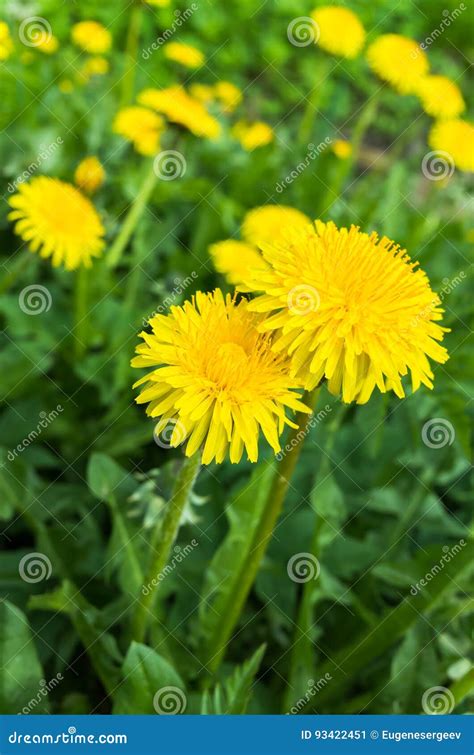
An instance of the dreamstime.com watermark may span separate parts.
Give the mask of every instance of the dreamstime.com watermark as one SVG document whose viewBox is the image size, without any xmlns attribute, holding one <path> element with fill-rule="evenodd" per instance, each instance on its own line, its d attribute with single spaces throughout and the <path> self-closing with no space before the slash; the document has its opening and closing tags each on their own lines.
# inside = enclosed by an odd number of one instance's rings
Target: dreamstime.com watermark
<svg viewBox="0 0 474 755">
<path fill-rule="evenodd" d="M 419 48 L 411 53 L 411 57 L 414 61 L 421 53 L 421 51 L 425 52 L 446 30 L 467 8 L 466 4 L 463 1 L 458 7 L 451 11 L 447 9 L 442 11 L 443 18 L 438 26 L 419 44 Z"/>
<path fill-rule="evenodd" d="M 36 440 L 41 434 L 64 410 L 62 405 L 58 404 L 57 407 L 49 412 L 42 411 L 39 415 L 40 419 L 35 429 L 31 430 L 29 434 L 12 450 L 9 451 L 7 455 L 7 459 L 12 462 L 30 445 L 36 441 Z"/>
<path fill-rule="evenodd" d="M 175 278 L 174 281 L 175 286 L 171 292 L 167 295 L 162 304 L 157 307 L 149 316 L 142 321 L 143 327 L 147 327 L 151 319 L 155 316 L 167 312 L 171 306 L 175 303 L 176 300 L 189 286 L 194 281 L 198 278 L 198 274 L 196 271 L 192 271 L 185 279 Z"/>
<path fill-rule="evenodd" d="M 325 419 L 332 410 L 331 405 L 325 404 L 324 408 L 312 414 L 305 428 L 302 428 L 291 441 L 284 446 L 281 451 L 276 454 L 276 459 L 279 461 L 297 445 L 304 440 L 304 439 L 311 430 L 313 428 Z"/>
<path fill-rule="evenodd" d="M 453 694 L 448 688 L 441 686 L 438 686 L 427 689 L 422 696 L 422 710 L 428 715 L 445 715 L 451 713 L 455 706 L 455 699 Z"/>
<path fill-rule="evenodd" d="M 26 167 L 24 171 L 11 182 L 8 184 L 7 189 L 8 193 L 14 193 L 17 189 L 19 184 L 21 184 L 28 180 L 44 163 L 54 155 L 59 147 L 64 144 L 62 137 L 58 137 L 55 141 L 46 146 L 41 148 L 35 159 Z"/>
<path fill-rule="evenodd" d="M 181 688 L 174 686 L 166 686 L 158 690 L 153 697 L 153 706 L 156 712 L 160 715 L 175 715 L 184 713 L 187 706 L 187 698 L 184 692 Z"/>
<path fill-rule="evenodd" d="M 319 155 L 327 149 L 333 141 L 331 137 L 327 136 L 324 140 L 317 145 L 312 143 L 308 144 L 308 150 L 305 157 L 303 159 L 294 169 L 275 185 L 276 192 L 280 194 L 298 178 Z"/>
<path fill-rule="evenodd" d="M 431 581 L 444 569 L 446 564 L 447 564 L 461 552 L 467 543 L 464 539 L 460 539 L 460 541 L 453 546 L 443 546 L 443 555 L 430 571 L 425 574 L 420 580 L 413 585 L 411 585 L 410 593 L 415 596 L 424 588 L 428 586 Z"/>
<path fill-rule="evenodd" d="M 144 60 L 148 60 L 153 53 L 172 38 L 175 33 L 182 27 L 199 7 L 198 3 L 193 2 L 190 6 L 182 11 L 177 9 L 174 11 L 175 17 L 170 27 L 164 30 L 161 36 L 160 36 L 148 47 L 142 50 L 141 55 Z"/>
<path fill-rule="evenodd" d="M 121 734 L 112 733 L 104 734 L 78 734 L 75 726 L 70 726 L 66 732 L 62 732 L 58 734 L 40 733 L 28 734 L 20 733 L 15 730 L 7 737 L 10 744 L 37 744 L 41 745 L 68 744 L 122 744 L 126 745 L 128 742 L 127 734 Z"/>
<path fill-rule="evenodd" d="M 43 679 L 40 681 L 39 686 L 38 694 L 27 703 L 17 715 L 27 715 L 35 711 L 37 707 L 49 693 L 57 687 L 64 678 L 60 672 L 54 678 L 47 682 Z"/>
<path fill-rule="evenodd" d="M 142 595 L 148 595 L 152 589 L 162 582 L 167 576 L 173 572 L 175 568 L 185 560 L 199 543 L 194 537 L 188 544 L 183 547 L 177 546 L 174 547 L 174 554 L 172 558 L 160 573 L 150 581 L 147 585 L 143 585 L 142 590 Z"/>
<path fill-rule="evenodd" d="M 426 321 L 434 310 L 441 305 L 444 301 L 467 277 L 465 271 L 462 270 L 451 278 L 446 277 L 442 279 L 442 287 L 436 292 L 437 296 L 414 317 L 411 322 L 412 327 L 418 326 L 420 322 Z"/>
<path fill-rule="evenodd" d="M 308 704 L 310 700 L 320 692 L 333 678 L 330 673 L 326 673 L 325 675 L 316 681 L 312 679 L 308 679 L 308 689 L 305 695 L 301 698 L 287 711 L 287 715 L 297 715 Z"/>
<path fill-rule="evenodd" d="M 22 580 L 30 584 L 35 584 L 42 581 L 47 580 L 52 576 L 52 564 L 48 556 L 40 552 L 31 552 L 22 557 L 19 563 L 18 569 L 19 575 Z"/>
</svg>

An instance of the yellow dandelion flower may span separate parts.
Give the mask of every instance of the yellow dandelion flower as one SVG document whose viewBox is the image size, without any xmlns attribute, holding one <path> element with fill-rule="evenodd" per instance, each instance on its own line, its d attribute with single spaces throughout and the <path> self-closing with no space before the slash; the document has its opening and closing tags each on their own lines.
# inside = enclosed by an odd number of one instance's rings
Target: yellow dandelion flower
<svg viewBox="0 0 474 755">
<path fill-rule="evenodd" d="M 338 6 L 326 6 L 315 9 L 310 15 L 316 25 L 316 42 L 322 49 L 331 54 L 350 59 L 355 58 L 359 53 L 364 43 L 366 34 L 364 28 L 356 14 L 347 8 Z"/>
<path fill-rule="evenodd" d="M 0 61 L 7 60 L 10 56 L 14 48 L 9 29 L 8 25 L 4 22 L 0 20 Z"/>
<path fill-rule="evenodd" d="M 212 244 L 209 248 L 209 252 L 214 264 L 215 269 L 226 277 L 227 281 L 232 285 L 239 285 L 243 291 L 244 281 L 248 279 L 255 268 L 265 268 L 267 266 L 262 256 L 254 245 L 242 241 L 229 239 Z"/>
<path fill-rule="evenodd" d="M 145 0 L 146 4 L 157 7 L 164 8 L 169 6 L 170 4 L 170 0 Z"/>
<path fill-rule="evenodd" d="M 450 155 L 456 167 L 463 171 L 474 172 L 474 124 L 461 119 L 448 120 L 438 121 L 432 128 L 429 135 L 429 143 L 432 148 L 442 153 L 444 152 Z"/>
<path fill-rule="evenodd" d="M 92 194 L 96 192 L 102 185 L 105 179 L 105 170 L 96 156 L 90 156 L 82 160 L 77 167 L 75 171 L 74 178 L 75 183 L 79 188 L 87 193 Z"/>
<path fill-rule="evenodd" d="M 214 86 L 214 91 L 216 99 L 218 100 L 225 112 L 233 112 L 242 100 L 242 93 L 240 89 L 229 81 L 218 81 Z"/>
<path fill-rule="evenodd" d="M 455 118 L 465 110 L 465 103 L 461 92 L 458 86 L 446 76 L 438 75 L 430 75 L 421 79 L 417 92 L 425 112 L 429 115 L 436 118 Z"/>
<path fill-rule="evenodd" d="M 332 150 L 336 156 L 340 159 L 345 159 L 351 156 L 352 152 L 352 146 L 350 142 L 345 140 L 338 139 L 333 142 L 331 146 Z"/>
<path fill-rule="evenodd" d="M 43 34 L 44 38 L 40 39 L 35 46 L 36 49 L 45 54 L 49 55 L 53 54 L 58 50 L 59 46 L 59 41 L 55 36 L 51 34 L 52 35 L 44 35 Z"/>
<path fill-rule="evenodd" d="M 265 331 L 278 331 L 274 348 L 292 356 L 291 374 L 311 389 L 325 377 L 332 394 L 342 393 L 343 402 L 366 403 L 376 387 L 382 392 L 393 390 L 399 398 L 405 395 L 401 377 L 410 372 L 413 392 L 422 384 L 433 388 L 433 377 L 428 358 L 444 364 L 448 357 L 446 349 L 439 344 L 446 330 L 437 324 L 442 315 L 439 297 L 431 290 L 427 276 L 412 263 L 407 253 L 385 237 L 363 233 L 356 227 L 338 229 L 334 224 L 317 221 L 314 226 L 292 234 L 293 238 L 281 245 L 264 245 L 263 255 L 272 270 L 256 276 L 251 284 L 254 291 L 265 292 L 250 304 L 250 309 L 269 315 L 260 328 Z"/>
<path fill-rule="evenodd" d="M 17 193 L 10 198 L 9 203 L 13 209 L 7 217 L 15 223 L 14 231 L 28 244 L 31 251 L 39 253 L 41 257 L 51 258 L 53 266 L 64 265 L 67 270 L 72 270 L 81 265 L 90 267 L 92 258 L 100 256 L 104 245 L 103 237 L 105 232 L 98 214 L 90 200 L 72 185 L 54 178 L 39 176 L 26 183 L 20 185 Z"/>
<path fill-rule="evenodd" d="M 73 25 L 71 34 L 73 42 L 81 49 L 89 53 L 99 55 L 105 53 L 110 49 L 112 42 L 112 38 L 110 33 L 101 23 L 94 21 L 83 21 Z"/>
<path fill-rule="evenodd" d="M 367 60 L 373 71 L 383 80 L 387 82 L 402 94 L 411 94 L 417 92 L 422 78 L 426 75 L 429 69 L 429 63 L 426 54 L 414 40 L 397 34 L 387 34 L 379 37 L 370 45 L 367 51 Z"/>
<path fill-rule="evenodd" d="M 138 102 L 146 107 L 150 107 L 162 114 L 170 121 L 186 128 L 198 137 L 213 139 L 220 135 L 221 129 L 219 122 L 209 114 L 202 103 L 188 94 L 180 85 L 159 90 L 152 88 L 145 90 L 138 95 Z"/>
<path fill-rule="evenodd" d="M 232 130 L 232 134 L 240 143 L 243 148 L 248 151 L 252 151 L 259 147 L 265 146 L 272 142 L 274 138 L 274 133 L 272 128 L 266 123 L 259 121 L 249 124 L 243 121 L 238 121 L 234 126 Z"/>
<path fill-rule="evenodd" d="M 189 92 L 192 97 L 201 102 L 205 105 L 210 103 L 215 99 L 215 94 L 213 86 L 199 83 L 194 83 L 189 88 Z"/>
<path fill-rule="evenodd" d="M 105 58 L 101 56 L 92 56 L 86 60 L 81 70 L 82 75 L 87 78 L 94 76 L 104 75 L 108 73 L 109 69 L 109 61 Z"/>
<path fill-rule="evenodd" d="M 245 216 L 242 225 L 242 236 L 246 241 L 259 247 L 263 244 L 268 243 L 279 243 L 285 239 L 289 229 L 298 229 L 305 230 L 311 223 L 310 219 L 303 213 L 297 209 L 283 205 L 275 205 L 269 204 L 264 206 L 255 208 L 249 211 Z"/>
<path fill-rule="evenodd" d="M 205 58 L 203 53 L 198 49 L 190 45 L 178 42 L 169 42 L 164 47 L 164 54 L 166 58 L 172 61 L 177 62 L 189 68 L 195 69 L 203 65 Z"/>
<path fill-rule="evenodd" d="M 143 155 L 150 156 L 154 155 L 158 151 L 160 137 L 164 129 L 164 122 L 162 118 L 155 113 L 143 107 L 135 106 L 131 106 L 122 109 L 118 112 L 114 120 L 112 128 L 113 132 L 132 142 L 136 151 Z"/>
<path fill-rule="evenodd" d="M 311 412 L 301 402 L 297 382 L 289 378 L 286 357 L 272 352 L 269 337 L 259 332 L 260 316 L 250 312 L 246 300 L 237 303 L 218 289 L 211 293 L 199 293 L 182 306 L 173 306 L 168 316 L 158 315 L 149 320 L 153 334 L 140 333 L 144 343 L 138 346 L 131 366 L 152 368 L 151 372 L 134 385 L 143 386 L 136 402 L 148 404 L 147 415 L 160 419 L 154 433 L 158 434 L 173 425 L 170 445 L 175 447 L 186 441 L 185 455 L 190 456 L 203 447 L 202 463 L 207 465 L 215 459 L 220 464 L 229 453 L 231 463 L 239 463 L 245 448 L 249 461 L 257 461 L 260 430 L 276 454 L 280 449 L 279 437 L 285 425 L 296 426 L 286 415 L 286 410 Z"/>
</svg>

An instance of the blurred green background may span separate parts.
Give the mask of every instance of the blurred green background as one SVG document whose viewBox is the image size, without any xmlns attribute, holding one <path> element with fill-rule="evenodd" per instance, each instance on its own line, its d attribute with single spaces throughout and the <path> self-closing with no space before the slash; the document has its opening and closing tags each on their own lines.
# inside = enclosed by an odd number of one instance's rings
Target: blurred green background
<svg viewBox="0 0 474 755">
<path fill-rule="evenodd" d="M 187 172 L 175 181 L 158 181 L 119 267 L 112 272 L 99 260 L 89 278 L 89 350 L 79 361 L 75 356 L 73 301 L 74 275 L 25 252 L 8 219 L 9 186 L 60 136 L 62 145 L 33 172 L 71 181 L 78 161 L 93 153 L 103 162 L 108 178 L 94 200 L 112 242 L 149 166 L 110 127 L 120 105 L 126 62 L 124 51 L 132 10 L 129 2 L 0 2 L 0 18 L 7 22 L 16 50 L 0 66 L 2 183 L 0 293 L 2 406 L 0 416 L 0 621 L 0 711 L 16 713 L 35 700 L 47 681 L 49 695 L 40 695 L 34 713 L 152 712 L 155 689 L 173 684 L 186 690 L 188 712 L 239 712 L 420 713 L 424 693 L 437 685 L 453 690 L 457 712 L 467 712 L 472 684 L 472 609 L 466 544 L 425 588 L 412 587 L 461 542 L 467 543 L 472 514 L 471 444 L 473 382 L 471 252 L 473 232 L 469 177 L 457 171 L 448 181 L 428 181 L 421 168 L 431 122 L 415 97 L 397 95 L 387 88 L 363 139 L 361 156 L 338 198 L 330 193 L 341 164 L 331 149 L 324 149 L 282 193 L 276 187 L 308 153 L 308 145 L 351 136 L 361 107 L 379 85 L 362 55 L 353 61 L 331 59 L 314 46 L 290 45 L 286 29 L 293 18 L 308 15 L 316 3 L 230 1 L 202 2 L 172 39 L 196 45 L 207 56 L 205 65 L 192 72 L 165 59 L 160 48 L 145 60 L 142 54 L 188 5 L 174 2 L 167 8 L 144 6 L 134 89 L 230 80 L 244 92 L 236 113 L 222 117 L 222 138 L 205 142 L 171 125 L 162 144 L 185 155 Z M 170 295 L 176 305 L 196 291 L 227 285 L 214 271 L 207 249 L 212 242 L 235 236 L 246 210 L 271 202 L 289 204 L 312 216 L 380 232 L 405 247 L 428 273 L 434 290 L 442 293 L 450 361 L 435 367 L 435 390 L 421 389 L 404 400 L 376 393 L 366 407 L 344 406 L 322 389 L 322 415 L 307 438 L 283 513 L 219 673 L 206 673 L 206 652 L 218 615 L 213 607 L 221 586 L 238 567 L 251 537 L 265 480 L 247 462 L 203 469 L 176 546 L 184 555 L 163 581 L 149 652 L 129 654 L 126 617 L 140 587 L 136 572 L 146 562 L 149 533 L 164 504 L 182 454 L 155 445 L 152 424 L 134 403 L 130 362 L 143 321 Z M 364 22 L 370 40 L 389 31 L 424 40 L 459 3 L 370 0 L 346 3 Z M 467 8 L 428 49 L 432 70 L 455 78 L 467 98 L 473 35 L 472 13 Z M 101 21 L 113 34 L 109 73 L 84 80 L 80 73 L 87 56 L 70 43 L 70 26 L 83 18 Z M 275 129 L 274 143 L 246 153 L 229 133 L 238 118 L 263 119 Z M 47 18 L 60 47 L 52 56 L 22 45 L 17 30 L 26 16 Z M 288 578 L 287 563 L 293 555 L 310 551 L 320 560 L 319 578 L 300 584 Z M 52 305 L 38 317 L 26 314 L 18 304 L 21 291 L 37 283 L 49 289 Z M 52 568 L 46 579 L 25 582 L 18 564 L 31 553 L 43 553 Z M 298 138 L 308 99 L 325 68 L 307 142 Z M 423 443 L 425 423 L 440 419 L 449 439 Z M 58 406 L 57 415 L 25 448 L 24 439 Z M 225 690 L 223 704 L 212 694 L 217 682 Z"/>
</svg>

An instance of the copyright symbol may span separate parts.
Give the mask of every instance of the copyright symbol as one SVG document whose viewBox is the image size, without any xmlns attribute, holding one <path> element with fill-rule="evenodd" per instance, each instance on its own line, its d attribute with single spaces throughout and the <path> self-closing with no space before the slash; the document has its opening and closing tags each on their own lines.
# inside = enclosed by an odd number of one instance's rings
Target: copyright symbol
<svg viewBox="0 0 474 755">
<path fill-rule="evenodd" d="M 375 740 L 378 739 L 379 735 L 377 731 L 376 730 L 372 730 L 370 733 L 370 735 L 371 739 Z"/>
</svg>

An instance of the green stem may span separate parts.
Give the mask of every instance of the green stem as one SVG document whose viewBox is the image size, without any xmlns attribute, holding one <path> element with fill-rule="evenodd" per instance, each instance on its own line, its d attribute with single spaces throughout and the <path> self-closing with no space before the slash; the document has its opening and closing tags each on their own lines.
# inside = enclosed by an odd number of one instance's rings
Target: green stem
<svg viewBox="0 0 474 755">
<path fill-rule="evenodd" d="M 423 615 L 428 613 L 451 591 L 459 589 L 459 584 L 465 573 L 473 567 L 471 538 L 457 555 L 445 564 L 444 568 L 433 578 L 429 585 L 415 595 L 410 595 L 394 608 L 381 617 L 377 625 L 370 631 L 365 630 L 363 635 L 358 637 L 349 648 L 343 648 L 330 660 L 320 666 L 317 673 L 321 677 L 327 673 L 331 675 L 331 683 L 317 694 L 318 711 L 322 705 L 334 699 L 340 699 L 346 688 L 357 681 L 359 672 L 394 645 Z M 317 700 L 309 701 L 300 713 L 310 713 Z"/>
<path fill-rule="evenodd" d="M 237 590 L 232 594 L 231 599 L 213 638 L 212 647 L 213 654 L 206 664 L 210 672 L 215 673 L 221 663 L 230 639 L 246 601 L 273 533 L 277 521 L 280 515 L 293 472 L 299 458 L 303 444 L 301 437 L 301 433 L 305 434 L 312 415 L 299 413 L 294 422 L 299 426 L 292 430 L 287 443 L 288 451 L 276 466 L 273 481 L 253 541 L 247 560 L 242 564 Z M 309 397 L 306 393 L 303 402 L 309 405 Z M 320 392 L 316 390 L 313 395 L 316 396 Z"/>
<path fill-rule="evenodd" d="M 375 118 L 384 89 L 383 85 L 381 88 L 367 101 L 360 111 L 352 131 L 351 143 L 352 147 L 351 155 L 346 159 L 340 161 L 335 172 L 326 194 L 323 199 L 320 215 L 324 215 L 330 207 L 338 198 L 345 182 L 351 174 L 354 167 L 358 162 L 363 140 L 367 130 Z"/>
<path fill-rule="evenodd" d="M 88 329 L 88 294 L 89 282 L 88 269 L 81 265 L 75 273 L 75 312 L 74 335 L 74 348 L 75 354 L 78 359 L 82 358 L 87 349 Z"/>
<path fill-rule="evenodd" d="M 290 709 L 299 696 L 298 687 L 299 671 L 307 667 L 306 659 L 311 655 L 313 646 L 309 635 L 313 620 L 312 602 L 315 583 L 312 579 L 304 584 L 300 602 L 290 657 L 290 665 L 288 677 L 288 684 L 284 700 L 282 713 Z M 323 457 L 318 474 L 319 479 L 323 479 L 330 473 L 331 459 L 331 454 L 338 431 L 346 411 L 347 406 L 343 405 L 336 416 L 329 430 Z M 320 552 L 319 540 L 321 520 L 316 510 L 314 527 L 310 552 L 318 559 Z"/>
<path fill-rule="evenodd" d="M 127 105 L 133 100 L 133 95 L 139 43 L 142 21 L 143 5 L 140 0 L 134 4 L 131 13 L 126 44 L 125 57 L 126 71 L 122 81 L 121 104 L 121 108 Z"/>
<path fill-rule="evenodd" d="M 321 61 L 318 73 L 318 77 L 307 99 L 306 107 L 301 121 L 298 136 L 298 141 L 301 146 L 307 146 L 312 134 L 315 119 L 322 97 L 324 90 L 324 84 L 329 72 L 332 62 L 330 56 L 325 56 Z"/>
<path fill-rule="evenodd" d="M 142 590 L 140 594 L 132 621 L 132 638 L 138 642 L 143 642 L 146 632 L 149 618 L 152 614 L 153 604 L 160 582 L 158 578 L 168 562 L 170 553 L 178 532 L 183 512 L 199 470 L 200 460 L 200 455 L 197 453 L 184 461 L 177 477 L 171 498 L 166 508 L 162 522 L 158 524 L 152 537 L 150 546 L 151 554 L 151 562 L 146 576 L 144 585 L 146 591 Z"/>
<path fill-rule="evenodd" d="M 451 685 L 450 690 L 453 695 L 455 702 L 454 708 L 460 705 L 466 697 L 474 691 L 474 667 Z"/>
<path fill-rule="evenodd" d="M 154 161 L 152 160 L 151 165 L 145 176 L 139 191 L 130 207 L 123 223 L 120 231 L 110 249 L 106 259 L 106 265 L 110 268 L 117 266 L 128 243 L 144 211 L 157 180 L 157 176 L 154 169 Z"/>
</svg>

